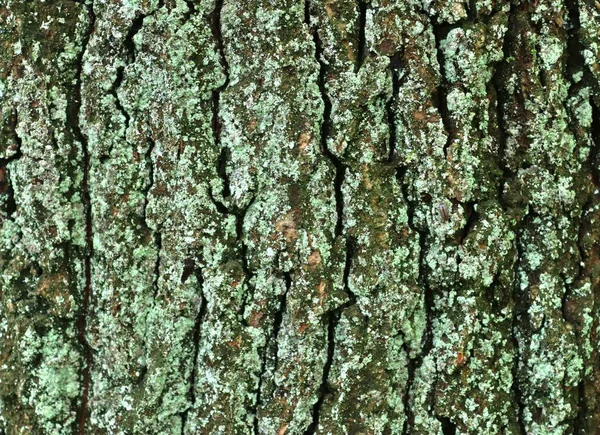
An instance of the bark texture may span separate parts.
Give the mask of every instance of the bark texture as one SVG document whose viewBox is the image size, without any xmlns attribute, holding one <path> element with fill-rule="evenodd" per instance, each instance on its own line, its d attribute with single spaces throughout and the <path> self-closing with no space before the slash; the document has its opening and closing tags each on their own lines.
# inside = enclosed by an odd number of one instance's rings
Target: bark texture
<svg viewBox="0 0 600 435">
<path fill-rule="evenodd" d="M 0 0 L 0 424 L 6 434 L 598 434 L 600 421 L 600 2 L 591 0 Z"/>
</svg>

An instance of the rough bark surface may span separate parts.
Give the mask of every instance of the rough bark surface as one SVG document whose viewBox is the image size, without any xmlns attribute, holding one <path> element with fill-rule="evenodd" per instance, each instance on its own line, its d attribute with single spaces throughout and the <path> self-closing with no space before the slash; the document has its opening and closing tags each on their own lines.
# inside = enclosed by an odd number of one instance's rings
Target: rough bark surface
<svg viewBox="0 0 600 435">
<path fill-rule="evenodd" d="M 5 434 L 29 434 L 598 434 L 600 425 L 600 2 L 590 0 L 99 0 L 0 0 L 0 420 Z"/>
</svg>

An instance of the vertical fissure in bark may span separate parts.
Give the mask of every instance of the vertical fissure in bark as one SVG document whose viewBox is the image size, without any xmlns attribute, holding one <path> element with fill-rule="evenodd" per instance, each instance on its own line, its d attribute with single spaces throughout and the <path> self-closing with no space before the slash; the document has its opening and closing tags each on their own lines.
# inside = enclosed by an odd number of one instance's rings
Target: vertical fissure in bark
<svg viewBox="0 0 600 435">
<path fill-rule="evenodd" d="M 592 186 L 595 190 L 600 189 L 600 185 L 598 179 L 597 165 L 598 151 L 600 143 L 600 113 L 592 98 L 590 102 L 592 109 L 592 123 L 590 132 L 592 139 L 592 144 L 587 164 L 590 175 Z M 585 433 L 586 427 L 585 421 L 589 408 L 586 392 L 586 377 L 585 372 L 582 372 L 582 377 L 577 387 L 578 397 L 578 411 L 573 421 L 573 434 L 579 434 Z M 576 282 L 578 282 L 585 276 L 586 268 L 586 264 L 589 260 L 582 242 L 586 228 L 585 223 L 586 215 L 593 206 L 593 199 L 590 197 L 583 206 L 581 211 L 577 242 L 577 247 L 580 255 L 579 270 Z M 565 284 L 567 290 L 564 294 L 562 300 L 562 309 L 563 317 L 566 321 L 571 320 L 567 304 L 573 291 L 572 286 Z M 577 333 L 578 343 L 581 350 L 585 343 Z"/>
<path fill-rule="evenodd" d="M 227 172 L 228 148 L 222 146 L 221 149 L 218 160 L 217 165 L 217 173 L 219 177 L 223 180 L 223 198 L 227 198 L 231 196 L 230 180 Z M 217 131 L 214 115 L 213 112 L 213 131 Z M 213 105 L 214 108 L 214 102 Z"/>
<path fill-rule="evenodd" d="M 567 28 L 567 43 L 566 52 L 567 56 L 566 61 L 566 75 L 569 80 L 573 82 L 573 76 L 579 72 L 583 72 L 585 68 L 585 61 L 583 55 L 584 48 L 579 38 L 580 24 L 580 15 L 577 0 L 565 0 L 565 6 L 568 12 L 568 21 L 569 25 Z"/>
<path fill-rule="evenodd" d="M 450 418 L 443 416 L 438 416 L 437 419 L 441 424 L 442 428 L 442 431 L 443 435 L 455 435 L 457 430 L 457 428 L 455 424 L 450 420 Z"/>
<path fill-rule="evenodd" d="M 477 0 L 468 0 L 468 15 L 467 20 L 471 21 L 475 21 L 478 19 L 477 6 Z"/>
<path fill-rule="evenodd" d="M 498 185 L 498 201 L 504 210 L 506 210 L 506 204 L 504 200 L 504 189 L 506 185 L 512 178 L 515 174 L 510 170 L 505 159 L 507 143 L 507 133 L 505 107 L 506 103 L 505 88 L 505 78 L 504 78 L 506 63 L 510 56 L 510 49 L 514 36 L 508 30 L 504 33 L 502 46 L 503 58 L 495 66 L 495 70 L 491 80 L 491 83 L 495 92 L 496 114 L 495 118 L 497 130 L 498 152 L 498 161 L 499 167 L 502 173 L 502 177 Z M 514 6 L 512 2 L 508 13 L 508 29 L 511 29 L 515 22 L 516 16 L 514 12 Z"/>
<path fill-rule="evenodd" d="M 438 24 L 436 17 L 430 17 L 430 21 L 435 41 L 437 61 L 439 65 L 439 72 L 440 76 L 438 85 L 433 96 L 445 130 L 446 130 L 447 138 L 444 147 L 444 155 L 447 157 L 448 148 L 452 141 L 453 130 L 451 120 L 451 115 L 448 108 L 447 98 L 448 88 L 448 82 L 446 74 L 445 59 L 441 44 L 449 32 L 450 28 L 446 25 Z"/>
<path fill-rule="evenodd" d="M 503 91 L 499 83 L 500 79 L 498 78 L 499 70 L 497 67 L 496 73 L 493 79 L 496 98 L 496 115 L 497 129 L 498 151 L 498 161 L 499 167 L 502 173 L 502 177 L 498 184 L 498 190 L 497 195 L 499 203 L 505 211 L 506 209 L 506 204 L 504 198 L 504 190 L 507 183 L 511 180 L 514 175 L 507 165 L 505 158 L 507 142 L 506 137 L 505 115 L 504 111 L 505 99 Z"/>
<path fill-rule="evenodd" d="M 117 71 L 116 78 L 109 92 L 114 97 L 116 106 L 118 110 L 124 118 L 125 122 L 124 137 L 126 137 L 126 132 L 129 126 L 130 120 L 130 116 L 123 106 L 118 95 L 117 91 L 121 85 L 123 80 L 125 66 L 118 66 Z"/>
<path fill-rule="evenodd" d="M 144 21 L 147 17 L 151 16 L 164 6 L 164 0 L 160 0 L 156 9 L 146 14 L 137 15 L 134 19 L 127 33 L 123 42 L 123 46 L 125 53 L 125 65 L 121 65 L 117 68 L 115 81 L 113 83 L 109 92 L 114 97 L 116 106 L 117 108 L 124 118 L 125 122 L 125 128 L 124 137 L 126 137 L 126 132 L 129 127 L 130 121 L 130 115 L 124 107 L 118 95 L 118 91 L 121 86 L 124 79 L 124 72 L 126 67 L 134 63 L 136 59 L 136 51 L 134 39 L 135 37 L 143 27 Z"/>
<path fill-rule="evenodd" d="M 147 221 L 147 209 L 149 202 L 149 194 L 154 184 L 154 165 L 151 157 L 156 145 L 155 141 L 150 137 L 148 137 L 148 149 L 145 156 L 145 159 L 148 165 L 148 182 L 143 191 L 144 199 L 143 219 L 147 228 L 149 228 Z M 156 257 L 154 269 L 153 296 L 155 299 L 158 294 L 160 271 L 160 259 L 162 247 L 162 236 L 158 228 L 153 231 L 153 237 L 156 250 Z"/>
<path fill-rule="evenodd" d="M 409 412 L 413 412 L 410 409 L 410 390 L 414 382 L 416 365 L 416 358 L 411 358 L 409 347 L 405 340 L 404 333 L 402 347 L 406 355 L 407 359 L 407 379 L 402 398 L 404 417 L 405 415 L 402 431 L 402 435 L 406 435 L 410 433 L 409 428 L 413 426 L 414 422 L 414 414 L 413 417 L 413 421 L 409 423 Z"/>
<path fill-rule="evenodd" d="M 320 130 L 320 144 L 321 152 L 331 163 L 335 169 L 334 188 L 337 218 L 334 233 L 335 237 L 343 235 L 343 218 L 344 202 L 342 188 L 347 167 L 336 155 L 332 153 L 327 144 L 330 132 L 331 122 L 332 104 L 326 89 L 327 66 L 323 58 L 323 53 L 322 42 L 319 36 L 317 28 L 312 26 L 311 21 L 311 2 L 308 0 L 305 3 L 305 23 L 311 31 L 315 48 L 315 57 L 319 66 L 318 84 L 324 106 L 324 110 Z"/>
<path fill-rule="evenodd" d="M 567 31 L 567 55 L 565 72 L 572 85 L 570 91 L 575 92 L 582 84 L 575 83 L 574 76 L 579 73 L 583 73 L 585 83 L 589 83 L 593 90 L 598 90 L 597 84 L 586 67 L 583 55 L 584 47 L 580 39 L 579 33 L 581 28 L 578 0 L 564 0 L 568 13 L 570 25 Z M 600 141 L 600 133 L 598 121 L 600 114 L 592 96 L 590 102 L 592 109 L 592 123 L 590 131 L 592 141 L 587 164 L 590 175 L 592 186 L 596 189 L 600 188 L 600 180 L 598 176 L 597 160 Z M 582 377 L 578 385 L 578 411 L 573 423 L 573 430 L 575 434 L 585 433 L 585 417 L 588 412 L 588 406 L 586 394 L 585 376 L 583 372 Z M 582 208 L 577 242 L 580 258 L 579 265 L 578 280 L 582 278 L 585 271 L 584 263 L 587 259 L 581 241 L 583 234 L 585 216 L 592 200 L 588 199 Z M 566 290 L 562 299 L 562 313 L 565 321 L 569 321 L 570 316 L 566 305 L 572 294 L 572 287 L 565 282 Z M 577 334 L 580 350 L 583 344 L 579 334 Z M 572 131 L 576 130 L 571 126 Z"/>
<path fill-rule="evenodd" d="M 592 146 L 590 150 L 590 156 L 589 156 L 591 176 L 595 189 L 600 190 L 600 170 L 599 166 L 600 148 L 600 106 L 599 108 L 592 98 L 590 102 L 592 109 L 592 117 L 591 130 Z"/>
<path fill-rule="evenodd" d="M 343 288 L 347 295 L 347 301 L 327 313 L 327 352 L 322 374 L 322 380 L 318 390 L 318 398 L 313 406 L 311 414 L 311 422 L 305 431 L 305 435 L 315 434 L 318 428 L 322 408 L 326 395 L 331 392 L 328 385 L 330 372 L 335 354 L 335 332 L 344 310 L 356 304 L 357 302 L 357 297 L 351 290 L 349 286 L 349 278 L 356 247 L 356 243 L 354 239 L 348 238 L 346 244 L 346 255 L 343 276 Z"/>
<path fill-rule="evenodd" d="M 458 245 L 463 245 L 465 240 L 472 230 L 479 219 L 479 214 L 476 210 L 477 202 L 466 202 L 462 203 L 458 202 L 463 208 L 466 218 L 466 222 L 464 226 L 456 233 L 456 241 Z"/>
<path fill-rule="evenodd" d="M 211 15 L 210 22 L 213 39 L 214 39 L 219 53 L 221 66 L 222 66 L 225 79 L 222 85 L 212 91 L 212 128 L 215 139 L 215 147 L 220 150 L 220 154 L 217 167 L 218 173 L 224 181 L 223 193 L 223 197 L 226 198 L 230 195 L 230 189 L 229 182 L 226 171 L 227 159 L 227 154 L 226 149 L 222 147 L 221 132 L 222 134 L 222 124 L 219 115 L 221 93 L 227 88 L 230 79 L 229 74 L 229 65 L 225 54 L 224 43 L 222 35 L 222 29 L 221 14 L 223 6 L 223 0 L 216 0 L 214 9 Z"/>
<path fill-rule="evenodd" d="M 243 236 L 243 225 L 247 211 L 252 205 L 256 197 L 252 197 L 250 201 L 246 207 L 238 213 L 235 214 L 236 220 L 236 235 L 237 241 L 241 246 L 241 264 L 247 286 L 247 290 L 244 294 L 238 314 L 244 326 L 249 326 L 247 319 L 245 317 L 245 313 L 248 302 L 253 296 L 254 291 L 251 281 L 254 276 L 254 272 L 251 269 L 248 260 L 248 246 L 245 242 Z"/>
<path fill-rule="evenodd" d="M 366 45 L 366 38 L 365 36 L 366 28 L 367 0 L 358 0 L 358 9 L 359 13 L 358 20 L 358 41 L 356 55 L 354 72 L 358 73 L 360 69 L 364 62 L 366 55 L 365 51 Z"/>
<path fill-rule="evenodd" d="M 214 8 L 210 16 L 210 23 L 212 35 L 219 53 L 220 62 L 225 78 L 224 82 L 218 87 L 212 91 L 212 120 L 211 125 L 216 148 L 220 150 L 216 165 L 217 174 L 223 181 L 222 199 L 227 199 L 230 195 L 230 181 L 227 174 L 227 148 L 222 145 L 222 122 L 219 114 L 221 105 L 221 94 L 228 87 L 230 79 L 229 66 L 225 52 L 225 47 L 222 32 L 222 21 L 221 17 L 224 1 L 216 0 Z M 208 192 L 211 200 L 219 213 L 226 215 L 234 215 L 236 220 L 236 240 L 241 246 L 241 261 L 245 279 L 249 288 L 253 273 L 249 266 L 247 256 L 248 249 L 243 237 L 243 225 L 246 213 L 253 203 L 256 197 L 254 195 L 243 209 L 236 209 L 228 206 L 216 199 L 209 188 Z M 250 295 L 248 291 L 244 294 L 238 314 L 244 326 L 249 326 L 244 316 L 245 311 Z"/>
<path fill-rule="evenodd" d="M 574 431 L 573 430 L 574 435 L 578 435 L 585 434 L 586 424 L 585 426 L 586 415 L 588 415 L 588 408 L 585 389 L 585 376 L 586 375 L 582 374 L 582 378 L 578 385 L 577 392 L 578 390 L 578 411 L 574 423 L 573 427 Z"/>
<path fill-rule="evenodd" d="M 196 13 L 196 7 L 193 1 L 189 0 L 184 0 L 188 9 L 188 10 L 183 16 L 183 21 L 184 23 L 188 21 L 189 21 L 190 17 Z"/>
<path fill-rule="evenodd" d="M 386 105 L 387 121 L 389 130 L 388 153 L 388 162 L 391 163 L 396 159 L 397 129 L 395 114 L 395 110 L 396 102 L 400 87 L 399 69 L 401 65 L 399 53 L 395 53 L 390 59 L 389 69 L 390 71 L 392 83 L 392 94 Z"/>
<path fill-rule="evenodd" d="M 408 186 L 406 180 L 407 167 L 398 167 L 396 170 L 396 178 L 401 188 L 404 200 L 407 205 L 408 225 L 413 232 L 419 236 L 418 284 L 423 289 L 424 297 L 424 305 L 426 325 L 420 354 L 409 364 L 409 370 L 407 382 L 403 400 L 405 405 L 405 411 L 406 417 L 403 430 L 403 434 L 407 434 L 412 433 L 415 421 L 415 415 L 410 402 L 410 394 L 413 384 L 416 371 L 422 366 L 425 358 L 430 352 L 433 346 L 433 326 L 432 328 L 434 298 L 433 291 L 429 284 L 426 261 L 427 232 L 417 227 L 414 222 L 416 204 L 409 199 Z"/>
<path fill-rule="evenodd" d="M 89 182 L 90 158 L 87 139 L 83 133 L 79 124 L 79 117 L 81 113 L 83 60 L 92 34 L 95 27 L 96 18 L 92 2 L 83 4 L 88 16 L 88 24 L 82 42 L 81 49 L 76 60 L 76 72 L 74 90 L 74 94 L 68 103 L 67 110 L 67 121 L 71 128 L 74 139 L 82 145 L 83 176 L 81 188 L 84 209 L 85 241 L 84 271 L 85 275 L 85 283 L 81 303 L 81 307 L 77 323 L 78 329 L 78 340 L 83 350 L 85 363 L 82 375 L 82 382 L 81 405 L 77 411 L 78 433 L 85 434 L 88 411 L 88 401 L 90 381 L 90 369 L 92 362 L 92 353 L 91 348 L 85 337 L 87 326 L 91 286 L 91 261 L 93 254 L 93 238 L 92 213 Z"/>
<path fill-rule="evenodd" d="M 519 342 L 517 337 L 519 326 L 519 320 L 521 300 L 518 296 L 518 292 L 520 284 L 519 273 L 520 266 L 523 255 L 521 244 L 521 228 L 516 228 L 517 235 L 515 243 L 516 249 L 516 257 L 514 266 L 513 301 L 512 326 L 511 337 L 514 349 L 514 357 L 512 371 L 512 384 L 511 388 L 517 409 L 517 421 L 519 429 L 521 435 L 528 434 L 524 422 L 524 414 L 525 406 L 519 380 L 520 350 Z M 523 221 L 524 223 L 528 216 L 524 216 Z"/>
<path fill-rule="evenodd" d="M 158 231 L 154 233 L 154 241 L 157 253 L 156 254 L 156 258 L 154 266 L 153 294 L 153 300 L 158 296 L 159 290 L 160 267 L 160 263 L 162 247 L 162 234 Z"/>
<path fill-rule="evenodd" d="M 146 227 L 148 227 L 147 220 L 147 210 L 149 202 L 149 194 L 154 184 L 154 164 L 152 160 L 152 154 L 155 148 L 156 144 L 154 140 L 150 137 L 148 137 L 148 148 L 145 157 L 146 162 L 148 166 L 148 182 L 144 188 L 143 192 L 144 198 L 143 218 L 145 223 Z"/>
<path fill-rule="evenodd" d="M 22 140 L 17 132 L 18 118 L 18 112 L 15 107 L 11 120 L 11 126 L 14 139 L 16 146 L 16 151 L 10 158 L 0 158 L 0 194 L 6 195 L 6 218 L 11 219 L 16 212 L 17 208 L 13 185 L 10 175 L 10 170 L 8 169 L 8 165 L 13 162 L 19 160 L 22 156 Z"/>
<path fill-rule="evenodd" d="M 189 387 L 187 395 L 189 398 L 190 404 L 186 410 L 181 414 L 182 424 L 181 434 L 184 435 L 188 417 L 189 410 L 193 408 L 196 402 L 195 389 L 199 356 L 201 335 L 201 328 L 205 318 L 207 310 L 207 301 L 205 296 L 203 287 L 204 283 L 204 279 L 201 268 L 197 267 L 194 272 L 200 292 L 200 299 L 192 334 L 193 345 L 194 347 L 193 351 L 192 366 L 188 381 Z"/>
<path fill-rule="evenodd" d="M 256 399 L 251 411 L 253 418 L 253 429 L 255 435 L 259 435 L 259 413 L 258 411 L 262 401 L 262 388 L 263 380 L 266 369 L 268 349 L 272 341 L 275 345 L 273 356 L 274 360 L 273 365 L 273 373 L 276 373 L 278 365 L 278 339 L 287 305 L 287 299 L 292 283 L 291 272 L 284 272 L 285 289 L 283 294 L 279 297 L 279 306 L 274 316 L 273 327 L 271 334 L 267 339 L 264 346 L 256 394 Z"/>
</svg>

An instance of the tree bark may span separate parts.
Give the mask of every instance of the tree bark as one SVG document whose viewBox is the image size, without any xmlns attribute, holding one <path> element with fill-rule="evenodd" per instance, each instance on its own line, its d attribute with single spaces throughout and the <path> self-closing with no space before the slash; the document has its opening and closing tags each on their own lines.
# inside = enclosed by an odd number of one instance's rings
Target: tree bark
<svg viewBox="0 0 600 435">
<path fill-rule="evenodd" d="M 600 3 L 593 0 L 55 0 L 40 1 L 0 0 L 0 424 L 6 434 L 596 434 L 600 432 Z"/>
</svg>

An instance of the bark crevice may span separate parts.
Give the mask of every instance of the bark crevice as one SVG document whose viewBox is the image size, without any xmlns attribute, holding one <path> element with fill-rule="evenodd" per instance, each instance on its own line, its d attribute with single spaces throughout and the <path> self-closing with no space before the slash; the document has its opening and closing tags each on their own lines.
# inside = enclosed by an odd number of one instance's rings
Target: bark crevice
<svg viewBox="0 0 600 435">
<path fill-rule="evenodd" d="M 125 124 L 124 138 L 126 138 L 130 122 L 131 116 L 124 107 L 118 95 L 118 91 L 123 83 L 124 77 L 124 72 L 126 67 L 136 62 L 136 50 L 134 38 L 142 28 L 146 18 L 153 15 L 164 6 L 164 0 L 160 0 L 158 4 L 157 8 L 146 14 L 141 14 L 135 17 L 123 41 L 123 46 L 125 53 L 125 65 L 121 65 L 117 68 L 115 80 L 110 88 L 109 93 L 114 97 L 116 106 L 118 110 L 124 118 Z"/>
<path fill-rule="evenodd" d="M 315 57 L 319 66 L 318 85 L 324 106 L 324 108 L 320 130 L 320 146 L 321 152 L 332 165 L 335 169 L 334 184 L 334 192 L 336 207 L 337 218 L 334 233 L 336 237 L 343 235 L 343 224 L 344 202 L 342 187 L 345 177 L 347 166 L 329 148 L 327 143 L 329 138 L 331 125 L 332 103 L 326 88 L 327 66 L 323 58 L 323 46 L 316 27 L 311 24 L 311 2 L 308 0 L 305 3 L 305 23 L 312 34 L 313 40 L 315 47 Z"/>
<path fill-rule="evenodd" d="M 357 304 L 357 297 L 352 291 L 349 286 L 349 278 L 356 247 L 356 242 L 351 238 L 347 238 L 346 255 L 343 277 L 343 286 L 347 296 L 347 300 L 341 305 L 327 313 L 327 347 L 326 360 L 323 368 L 321 385 L 318 390 L 318 398 L 313 406 L 311 414 L 311 422 L 304 433 L 306 435 L 311 435 L 317 432 L 322 409 L 326 396 L 332 391 L 328 385 L 329 381 L 329 376 L 335 355 L 335 332 L 341 318 L 343 311 Z"/>
<path fill-rule="evenodd" d="M 521 227 L 516 230 L 517 236 L 515 243 L 516 251 L 516 256 L 514 264 L 514 274 L 513 293 L 512 297 L 513 301 L 512 330 L 511 337 L 514 349 L 514 355 L 512 371 L 512 384 L 511 388 L 517 410 L 517 424 L 521 435 L 527 434 L 524 418 L 525 405 L 519 379 L 520 351 L 520 347 L 518 337 L 518 332 L 520 320 L 520 316 L 522 311 L 521 305 L 525 305 L 520 299 L 518 295 L 518 291 L 520 283 L 519 275 L 519 271 L 523 254 L 521 246 L 521 229 L 525 225 L 521 224 Z M 529 214 L 523 218 L 523 223 L 528 218 Z"/>
<path fill-rule="evenodd" d="M 600 148 L 600 106 L 599 108 L 591 98 L 590 102 L 592 109 L 591 137 L 592 141 L 592 146 L 590 150 L 590 168 L 592 181 L 595 189 L 600 190 L 600 170 L 599 166 Z"/>
<path fill-rule="evenodd" d="M 18 112 L 15 107 L 11 120 L 11 128 L 16 146 L 15 154 L 8 158 L 0 158 L 0 194 L 6 195 L 6 218 L 10 220 L 17 210 L 16 200 L 14 193 L 13 183 L 10 177 L 10 170 L 8 169 L 8 165 L 18 160 L 22 157 L 22 138 L 17 134 L 18 116 Z"/>
<path fill-rule="evenodd" d="M 259 435 L 259 413 L 258 411 L 262 401 L 262 389 L 263 379 L 266 371 L 268 352 L 269 347 L 272 341 L 274 343 L 273 360 L 273 373 L 276 373 L 278 365 L 278 337 L 283 323 L 283 319 L 287 305 L 287 299 L 292 283 L 291 272 L 284 272 L 285 289 L 279 300 L 279 306 L 274 315 L 273 326 L 271 333 L 267 338 L 264 346 L 257 386 L 255 402 L 251 410 L 253 417 L 253 429 L 255 435 Z"/>
<path fill-rule="evenodd" d="M 83 62 L 90 40 L 95 28 L 96 16 L 94 10 L 94 6 L 93 2 L 82 4 L 86 11 L 88 22 L 81 45 L 81 49 L 76 60 L 76 69 L 74 89 L 74 94 L 67 105 L 67 121 L 71 129 L 74 140 L 80 143 L 83 163 L 83 175 L 81 187 L 84 213 L 85 252 L 84 257 L 84 268 L 85 282 L 82 296 L 80 312 L 77 320 L 78 334 L 78 340 L 83 350 L 85 364 L 83 369 L 82 378 L 81 404 L 77 411 L 78 432 L 83 435 L 85 433 L 88 414 L 88 401 L 90 382 L 90 369 L 92 362 L 92 350 L 87 340 L 86 335 L 89 311 L 89 305 L 92 281 L 91 270 L 91 262 L 93 254 L 93 237 L 92 210 L 89 181 L 90 169 L 90 156 L 87 138 L 82 131 L 78 120 L 81 114 Z"/>
<path fill-rule="evenodd" d="M 201 268 L 195 267 L 194 272 L 200 291 L 200 299 L 196 317 L 192 333 L 193 349 L 193 353 L 192 366 L 188 382 L 189 387 L 186 395 L 189 399 L 190 404 L 186 410 L 182 412 L 181 416 L 182 424 L 181 434 L 184 435 L 190 409 L 193 409 L 196 403 L 195 384 L 196 384 L 198 361 L 199 357 L 202 325 L 205 319 L 207 311 L 207 300 L 205 296 L 203 287 L 204 283 L 204 279 Z"/>
<path fill-rule="evenodd" d="M 405 181 L 407 171 L 407 167 L 398 167 L 396 170 L 396 177 L 402 191 L 404 200 L 407 205 L 408 223 L 409 228 L 419 236 L 419 247 L 418 276 L 417 278 L 418 284 L 423 291 L 424 298 L 423 299 L 426 321 L 424 334 L 422 338 L 421 351 L 417 358 L 411 359 L 408 369 L 408 378 L 404 398 L 406 419 L 403 430 L 403 434 L 409 434 L 413 430 L 415 421 L 415 415 L 410 402 L 410 395 L 412 388 L 416 371 L 421 367 L 425 359 L 429 354 L 433 346 L 433 317 L 434 297 L 433 290 L 429 284 L 426 261 L 427 245 L 427 240 L 428 236 L 426 231 L 417 227 L 414 221 L 416 205 L 409 197 L 408 186 Z"/>
<path fill-rule="evenodd" d="M 228 87 L 230 78 L 229 71 L 229 65 L 225 54 L 224 43 L 222 33 L 222 29 L 221 14 L 223 6 L 223 0 L 216 0 L 215 7 L 211 14 L 210 21 L 211 30 L 213 38 L 216 44 L 222 69 L 225 76 L 224 82 L 218 87 L 212 91 L 212 127 L 216 148 L 219 149 L 223 147 L 221 138 L 222 126 L 221 120 L 219 116 L 221 93 Z M 218 166 L 218 172 L 224 180 L 224 189 L 223 194 L 224 198 L 229 197 L 229 181 L 226 174 L 226 153 L 221 149 Z"/>
<path fill-rule="evenodd" d="M 366 51 L 365 53 L 366 45 L 366 17 L 368 6 L 366 0 L 358 0 L 358 10 L 359 14 L 358 21 L 358 41 L 356 53 L 355 65 L 354 72 L 358 73 L 364 62 L 366 57 Z"/>
<path fill-rule="evenodd" d="M 386 110 L 389 133 L 388 148 L 387 150 L 388 154 L 388 163 L 391 163 L 395 161 L 397 154 L 397 129 L 395 108 L 397 103 L 397 98 L 400 88 L 400 79 L 398 71 L 401 65 L 400 57 L 400 53 L 395 53 L 390 59 L 389 70 L 390 70 L 392 85 L 392 93 L 390 98 L 386 104 Z"/>
<path fill-rule="evenodd" d="M 444 156 L 447 158 L 448 149 L 452 142 L 453 138 L 453 131 L 450 111 L 448 107 L 447 96 L 449 89 L 449 85 L 446 74 L 445 57 L 441 44 L 448 34 L 452 27 L 438 23 L 435 17 L 429 17 L 435 42 L 437 61 L 439 68 L 439 81 L 434 93 L 433 97 L 447 135 L 446 142 L 444 146 Z"/>
</svg>

